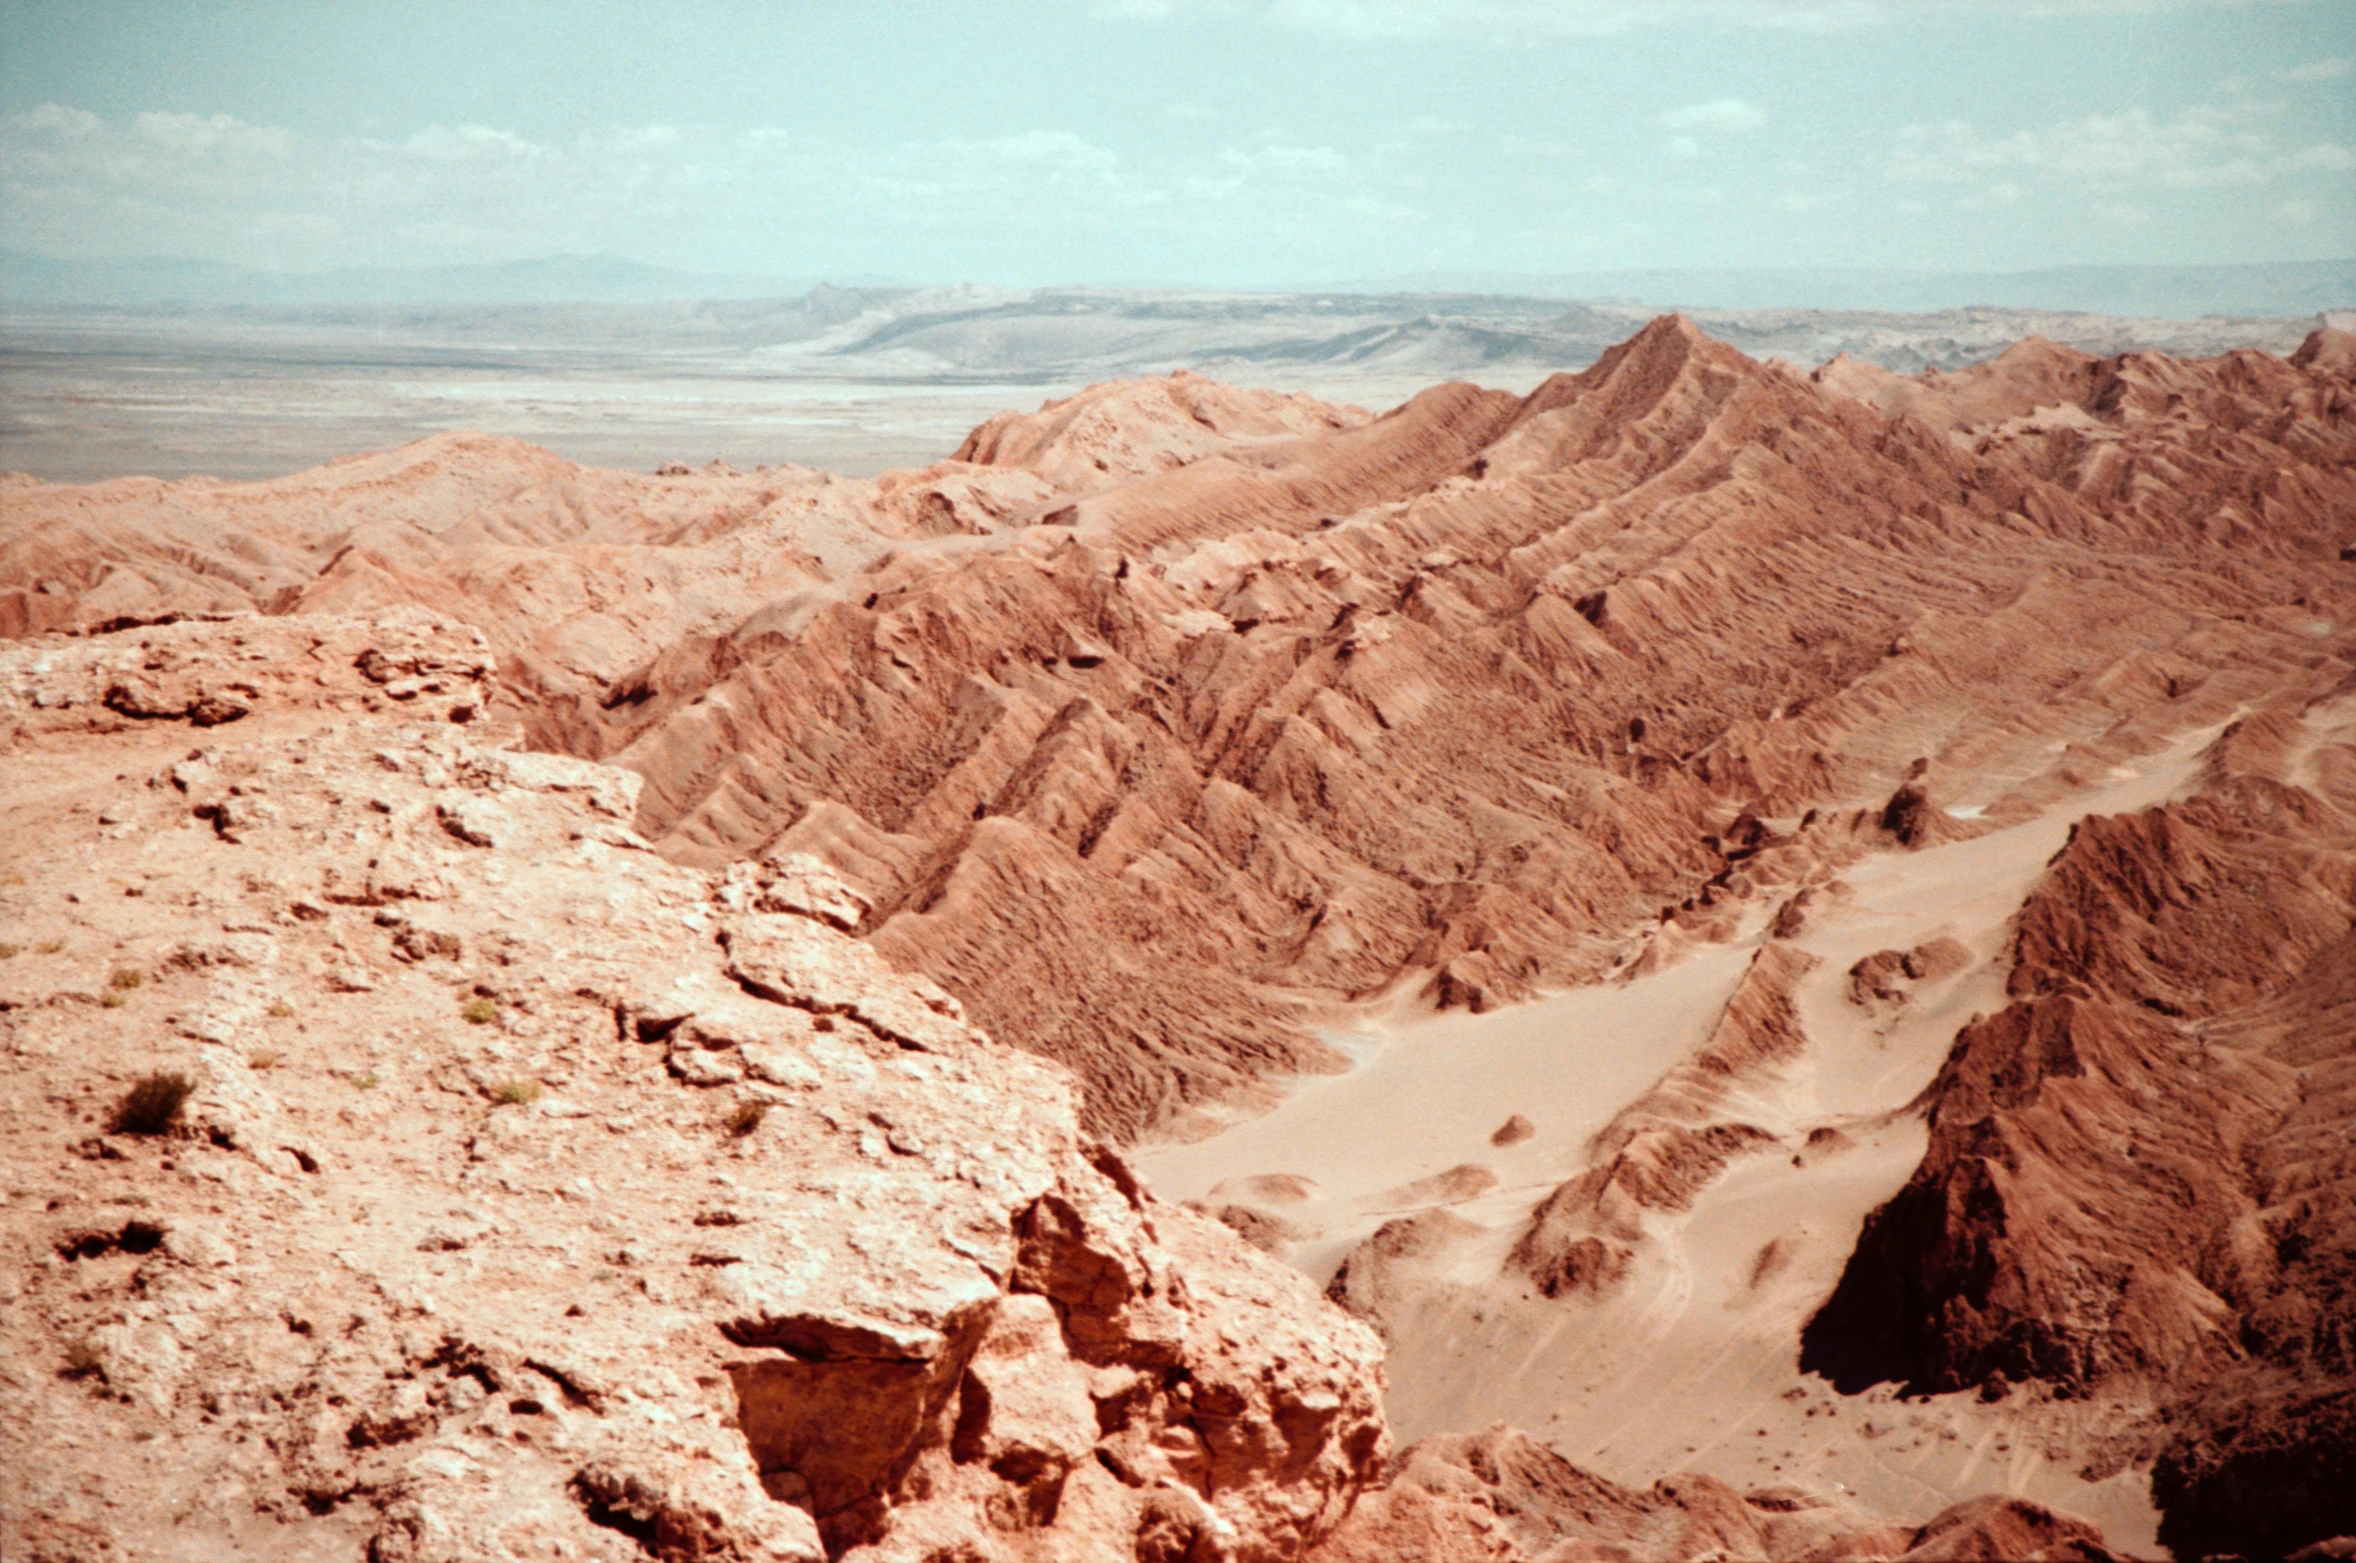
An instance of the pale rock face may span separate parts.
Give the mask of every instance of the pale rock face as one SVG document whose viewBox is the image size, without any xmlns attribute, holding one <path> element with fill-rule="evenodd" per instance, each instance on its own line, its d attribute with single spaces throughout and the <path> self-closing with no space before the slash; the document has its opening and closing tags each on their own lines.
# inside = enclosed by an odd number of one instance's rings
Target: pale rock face
<svg viewBox="0 0 2356 1563">
<path fill-rule="evenodd" d="M 1049 1473 L 1061 1475 L 1090 1454 L 1099 1436 L 1089 1373 L 1065 1352 L 1054 1303 L 1039 1294 L 1022 1294 L 1001 1300 L 969 1364 L 961 1395 L 955 1447 L 962 1458 L 982 1461 L 998 1474 L 1018 1483 Z"/>
<path fill-rule="evenodd" d="M 1376 1340 L 1223 1229 L 1148 1200 L 1112 1153 L 1083 1138 L 1068 1076 L 971 1028 L 950 996 L 846 936 L 860 902 L 823 864 L 787 857 L 754 883 L 675 866 L 609 838 L 634 789 L 626 772 L 496 748 L 498 724 L 385 693 L 384 663 L 453 680 L 435 699 L 473 700 L 491 665 L 471 631 L 412 611 L 378 621 L 307 618 L 186 623 L 0 651 L 0 714 L 15 735 L 0 810 L 23 852 L 0 909 L 19 954 L 0 967 L 10 1190 L 0 1222 L 14 1294 L 0 1323 L 0 1435 L 10 1556 L 135 1556 L 162 1541 L 251 1557 L 458 1560 L 549 1555 L 718 1559 L 918 1558 L 951 1535 L 974 1557 L 1292 1556 L 1338 1522 L 1387 1454 Z M 186 759 L 191 714 L 129 713 L 100 699 L 126 664 L 241 672 L 247 712 Z M 160 1137 L 104 1133 L 103 1113 L 138 1074 L 183 1072 L 195 1086 L 177 1126 Z M 223 830 L 223 802 L 273 806 Z"/>
<path fill-rule="evenodd" d="M 760 910 L 789 913 L 816 919 L 844 932 L 855 932 L 871 908 L 867 900 L 850 887 L 829 864 L 810 853 L 784 853 L 763 862 L 765 872 L 757 876 Z"/>
</svg>

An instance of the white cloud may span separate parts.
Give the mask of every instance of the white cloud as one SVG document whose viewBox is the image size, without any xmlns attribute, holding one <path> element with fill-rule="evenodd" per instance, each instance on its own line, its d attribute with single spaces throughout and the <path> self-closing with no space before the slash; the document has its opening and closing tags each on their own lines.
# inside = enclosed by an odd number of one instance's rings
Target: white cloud
<svg viewBox="0 0 2356 1563">
<path fill-rule="evenodd" d="M 15 117 L 15 123 L 24 129 L 55 132 L 69 137 L 83 135 L 99 127 L 104 122 L 96 115 L 79 109 L 66 107 L 53 103 L 46 103 L 26 113 Z"/>
<path fill-rule="evenodd" d="M 134 122 L 141 137 L 170 153 L 205 155 L 216 151 L 231 154 L 283 155 L 292 146 L 292 138 L 283 130 L 252 125 L 225 114 L 203 115 L 181 113 L 153 112 L 139 114 Z"/>
<path fill-rule="evenodd" d="M 1957 184 L 1982 182 L 2001 172 L 2032 174 L 2058 182 L 2111 186 L 2152 184 L 2192 188 L 2264 183 L 2286 164 L 2265 133 L 2250 126 L 2240 112 L 2202 106 L 2163 120 L 2138 107 L 2114 115 L 2093 115 L 2037 129 L 1989 137 L 1962 120 L 1906 126 L 1898 134 L 1887 169 L 1901 181 Z"/>
<path fill-rule="evenodd" d="M 1665 128 L 1677 131 L 1749 131 L 1764 125 L 1767 117 L 1762 111 L 1739 99 L 1723 98 L 1708 102 L 1681 107 L 1662 114 L 1658 122 Z"/>
<path fill-rule="evenodd" d="M 2290 159 L 2290 166 L 2297 170 L 2320 170 L 2336 172 L 2356 171 L 2356 149 L 2337 144 L 2322 143 L 2305 148 Z"/>
<path fill-rule="evenodd" d="M 219 115 L 152 114 L 119 121 L 54 106 L 0 120 L 0 230 L 13 246 L 55 255 L 177 253 L 286 269 L 510 260 L 556 253 L 617 253 L 689 266 L 812 267 L 898 233 L 936 249 L 953 235 L 962 255 L 1082 253 L 1117 232 L 1131 245 L 1170 250 L 1243 225 L 1307 252 L 1360 246 L 1382 225 L 1421 222 L 1422 171 L 1348 149 L 1271 136 L 1252 139 L 1182 138 L 1174 150 L 1130 159 L 1069 130 L 1046 126 L 1001 135 L 896 143 L 815 137 L 770 127 L 632 126 L 541 144 L 496 124 L 443 125 L 323 138 Z"/>
<path fill-rule="evenodd" d="M 1683 160 L 1698 159 L 1703 156 L 1704 150 L 1701 142 L 1692 136 L 1672 136 L 1664 145 L 1670 156 Z"/>
<path fill-rule="evenodd" d="M 454 128 L 430 127 L 419 131 L 400 144 L 401 150 L 418 157 L 440 161 L 458 161 L 487 157 L 533 158 L 546 155 L 548 150 L 511 133 L 480 125 L 470 124 Z"/>
<path fill-rule="evenodd" d="M 2340 79 L 2350 74 L 2351 62 L 2343 57 L 2331 57 L 2275 72 L 2276 78 L 2285 82 L 2308 83 Z"/>
<path fill-rule="evenodd" d="M 2283 203 L 2275 209 L 2274 214 L 2280 220 L 2300 224 L 2312 223 L 2319 213 L 2315 202 L 2302 199 L 2294 199 Z"/>
</svg>

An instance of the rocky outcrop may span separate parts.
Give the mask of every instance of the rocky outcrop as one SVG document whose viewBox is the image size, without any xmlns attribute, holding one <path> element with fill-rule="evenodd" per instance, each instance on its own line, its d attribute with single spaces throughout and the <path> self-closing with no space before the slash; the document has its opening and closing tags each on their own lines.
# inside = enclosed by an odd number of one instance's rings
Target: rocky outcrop
<svg viewBox="0 0 2356 1563">
<path fill-rule="evenodd" d="M 1880 1016 L 1902 1009 L 1911 999 L 1916 984 L 1937 981 L 1964 969 L 1971 960 L 1968 950 L 1951 938 L 1940 938 L 1906 951 L 1882 950 L 1860 959 L 1848 972 L 1850 1001 Z"/>
<path fill-rule="evenodd" d="M 0 883 L 0 1013 L 8 1195 L 0 1210 L 0 1523 L 11 1558 L 129 1558 L 164 1545 L 249 1557 L 807 1559 L 1291 1558 L 1334 1528 L 1388 1454 L 1374 1337 L 1218 1224 L 1151 1201 L 1115 1155 L 1083 1134 L 1069 1076 L 971 1026 L 954 999 L 845 934 L 858 901 L 828 869 L 796 857 L 715 874 L 667 864 L 631 828 L 634 774 L 500 747 L 515 729 L 477 712 L 496 675 L 482 636 L 419 610 L 372 619 L 238 617 L 39 642 L 0 653 L 10 871 Z M 126 713 L 104 695 L 134 676 L 167 694 L 235 687 L 247 715 L 200 731 L 192 714 Z M 135 1080 L 158 1073 L 192 1082 L 179 1118 L 141 1135 L 108 1113 Z"/>
</svg>

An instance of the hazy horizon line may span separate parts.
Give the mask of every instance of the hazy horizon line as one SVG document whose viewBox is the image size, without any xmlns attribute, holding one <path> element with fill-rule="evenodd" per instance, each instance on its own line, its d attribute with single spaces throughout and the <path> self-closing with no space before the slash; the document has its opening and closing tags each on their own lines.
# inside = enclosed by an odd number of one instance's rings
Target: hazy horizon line
<svg viewBox="0 0 2356 1563">
<path fill-rule="evenodd" d="M 2071 261 L 2029 266 L 1939 267 L 1821 263 L 1679 263 L 1567 268 L 1557 271 L 1422 268 L 1379 276 L 1250 284 L 1147 278 L 1010 282 L 963 276 L 924 281 L 885 273 L 804 276 L 788 270 L 705 269 L 645 261 L 609 252 L 557 251 L 498 260 L 357 264 L 305 268 L 265 266 L 165 252 L 65 255 L 14 246 L 0 246 L 0 268 L 22 261 L 75 266 L 171 267 L 272 278 L 307 279 L 383 273 L 422 275 L 441 273 L 517 271 L 562 264 L 582 264 L 667 276 L 792 282 L 807 288 L 939 290 L 964 287 L 1032 291 L 1069 290 L 1094 291 L 1179 290 L 1215 293 L 1300 293 L 1348 291 L 1454 276 L 1520 281 L 1615 276 L 1702 275 L 1819 276 L 1835 275 L 1927 278 L 2016 277 L 2095 272 L 2252 272 L 2356 264 L 2356 252 L 2257 261 Z"/>
</svg>

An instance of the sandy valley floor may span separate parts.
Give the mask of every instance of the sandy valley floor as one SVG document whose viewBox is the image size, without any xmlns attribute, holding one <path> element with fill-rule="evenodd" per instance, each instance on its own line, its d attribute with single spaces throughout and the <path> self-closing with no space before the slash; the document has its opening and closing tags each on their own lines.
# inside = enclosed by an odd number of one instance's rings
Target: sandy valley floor
<svg viewBox="0 0 2356 1563">
<path fill-rule="evenodd" d="M 1746 1091 L 1742 1117 L 1792 1139 L 1836 1129 L 1835 1150 L 1737 1160 L 1657 1242 L 1625 1283 L 1594 1301 L 1542 1299 L 1499 1268 L 1535 1202 L 1584 1165 L 1591 1138 L 1706 1039 L 1764 934 L 1690 951 L 1661 970 L 1485 1014 L 1421 1014 L 1398 1002 L 1366 1011 L 1337 1039 L 1355 1060 L 1348 1073 L 1304 1079 L 1274 1110 L 1201 1140 L 1146 1151 L 1139 1165 L 1164 1198 L 1269 1207 L 1306 1235 L 1286 1255 L 1320 1282 L 1384 1220 L 1444 1205 L 1477 1227 L 1432 1260 L 1427 1284 L 1393 1328 L 1389 1407 L 1403 1439 L 1508 1421 L 1541 1434 L 1565 1456 L 1622 1481 L 1696 1468 L 1750 1487 L 1789 1483 L 1832 1490 L 1894 1515 L 1996 1487 L 2094 1517 L 2116 1545 L 2150 1547 L 2157 1521 L 2142 1477 L 2081 1475 L 2103 1431 L 2099 1405 L 1985 1408 L 1970 1394 L 1900 1401 L 1886 1388 L 1846 1400 L 1797 1368 L 1799 1329 L 1835 1283 L 1865 1215 L 1902 1185 L 1924 1151 L 1923 1123 L 1904 1109 L 1936 1071 L 1955 1032 L 1975 1014 L 2001 1006 L 2008 921 L 2078 817 L 2148 808 L 2180 790 L 2218 729 L 2207 727 L 2010 827 L 1922 851 L 1874 856 L 1847 869 L 1829 905 L 1791 942 L 1819 959 L 1795 996 L 1810 1046 L 1800 1063 Z M 1883 1025 L 1847 997 L 1847 972 L 1862 956 L 1944 937 L 1960 941 L 1973 960 Z M 1516 1113 L 1531 1120 L 1533 1137 L 1499 1148 L 1490 1135 Z"/>
</svg>

